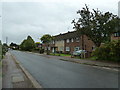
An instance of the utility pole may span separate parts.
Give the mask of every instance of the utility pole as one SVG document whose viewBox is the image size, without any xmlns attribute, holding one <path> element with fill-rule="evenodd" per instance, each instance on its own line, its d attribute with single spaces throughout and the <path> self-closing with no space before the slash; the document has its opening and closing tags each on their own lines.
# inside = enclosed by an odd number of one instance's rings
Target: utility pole
<svg viewBox="0 0 120 90">
<path fill-rule="evenodd" d="M 6 37 L 6 44 L 8 44 L 8 37 Z"/>
<path fill-rule="evenodd" d="M 84 50 L 84 35 L 82 35 L 82 50 Z"/>
<path fill-rule="evenodd" d="M 118 3 L 118 15 L 120 19 L 120 0 Z"/>
</svg>

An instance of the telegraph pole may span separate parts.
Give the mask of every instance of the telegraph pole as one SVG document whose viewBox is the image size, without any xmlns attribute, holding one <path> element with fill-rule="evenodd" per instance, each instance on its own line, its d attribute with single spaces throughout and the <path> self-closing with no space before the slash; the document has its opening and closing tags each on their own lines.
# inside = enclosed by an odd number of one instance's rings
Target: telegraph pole
<svg viewBox="0 0 120 90">
<path fill-rule="evenodd" d="M 8 44 L 8 37 L 6 37 L 6 44 Z"/>
</svg>

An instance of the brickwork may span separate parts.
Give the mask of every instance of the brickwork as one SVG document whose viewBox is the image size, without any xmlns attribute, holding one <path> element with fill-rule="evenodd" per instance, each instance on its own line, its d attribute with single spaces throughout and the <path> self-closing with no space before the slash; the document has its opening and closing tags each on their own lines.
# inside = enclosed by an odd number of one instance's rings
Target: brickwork
<svg viewBox="0 0 120 90">
<path fill-rule="evenodd" d="M 62 53 L 69 53 L 70 54 L 74 52 L 75 51 L 83 49 L 87 51 L 88 52 L 92 52 L 94 46 L 95 46 L 93 42 L 85 35 L 81 35 L 76 31 L 72 31 L 74 32 L 70 32 L 54 36 L 55 37 L 54 44 L 52 43 L 49 44 L 50 50 L 52 53 L 53 49 L 57 52 L 59 52 L 61 48 L 62 45 L 63 49 L 62 47 Z M 46 47 L 48 45 L 43 44 L 43 47 Z"/>
<path fill-rule="evenodd" d="M 119 40 L 120 38 L 120 36 L 115 36 L 113 33 L 111 36 L 111 41 L 115 40 Z"/>
</svg>

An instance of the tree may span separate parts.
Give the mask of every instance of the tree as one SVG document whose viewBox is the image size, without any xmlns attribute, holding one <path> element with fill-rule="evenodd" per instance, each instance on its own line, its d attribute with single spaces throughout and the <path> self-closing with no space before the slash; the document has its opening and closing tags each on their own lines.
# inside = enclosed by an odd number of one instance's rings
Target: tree
<svg viewBox="0 0 120 90">
<path fill-rule="evenodd" d="M 8 45 L 5 43 L 3 43 L 2 48 L 2 55 L 5 55 L 8 50 Z"/>
<path fill-rule="evenodd" d="M 40 42 L 36 42 L 35 45 L 38 49 L 38 46 L 39 48 Z"/>
<path fill-rule="evenodd" d="M 35 47 L 35 43 L 31 36 L 28 36 L 27 39 L 23 40 L 23 41 L 20 46 L 21 50 L 30 51 L 34 49 Z"/>
<path fill-rule="evenodd" d="M 11 48 L 16 50 L 17 49 L 19 49 L 19 45 L 17 45 L 17 44 L 12 42 L 10 45 L 10 49 Z"/>
<path fill-rule="evenodd" d="M 43 44 L 44 43 L 48 43 L 52 40 L 52 36 L 48 34 L 43 35 L 41 38 L 40 38 Z"/>
<path fill-rule="evenodd" d="M 81 15 L 79 16 L 81 17 L 75 20 L 75 18 L 72 22 L 74 25 L 74 27 L 72 27 L 79 31 L 83 34 L 89 37 L 94 43 L 98 48 L 100 46 L 102 42 L 109 41 L 110 41 L 110 37 L 112 33 L 115 29 L 114 23 L 117 22 L 114 20 L 118 17 L 109 12 L 103 13 L 97 9 L 97 10 L 92 9 L 94 10 L 91 12 L 87 6 L 87 5 L 84 6 L 86 7 L 81 10 L 79 10 L 78 9 L 77 14 Z"/>
<path fill-rule="evenodd" d="M 49 53 L 49 49 L 48 51 L 49 44 L 53 38 L 51 35 L 47 34 L 44 35 L 40 38 L 42 42 L 43 43 L 47 45 L 47 50 L 46 51 L 48 55 Z"/>
<path fill-rule="evenodd" d="M 100 47 L 96 48 L 95 51 L 93 51 L 92 55 L 98 60 L 107 60 L 120 62 L 120 40 L 116 40 L 118 41 L 113 41 L 106 43 Z"/>
</svg>

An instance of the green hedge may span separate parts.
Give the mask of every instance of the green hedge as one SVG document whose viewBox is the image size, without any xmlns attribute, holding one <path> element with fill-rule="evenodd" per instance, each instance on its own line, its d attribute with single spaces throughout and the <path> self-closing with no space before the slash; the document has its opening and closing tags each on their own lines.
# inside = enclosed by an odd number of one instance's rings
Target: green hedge
<svg viewBox="0 0 120 90">
<path fill-rule="evenodd" d="M 115 61 L 119 61 L 120 63 L 120 40 L 116 41 L 114 41 L 107 43 L 100 47 L 96 48 L 96 50 L 91 54 L 97 57 L 96 59 L 101 60 L 106 60 Z"/>
</svg>

